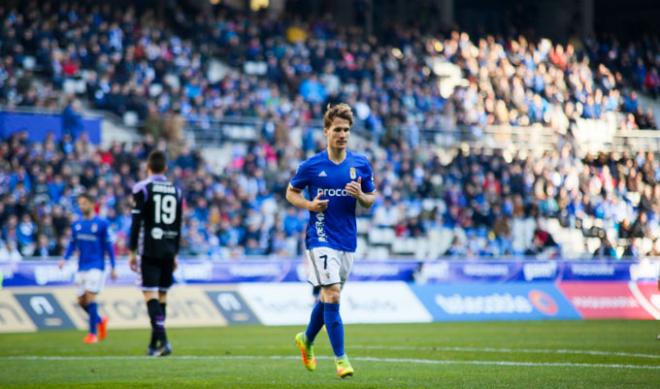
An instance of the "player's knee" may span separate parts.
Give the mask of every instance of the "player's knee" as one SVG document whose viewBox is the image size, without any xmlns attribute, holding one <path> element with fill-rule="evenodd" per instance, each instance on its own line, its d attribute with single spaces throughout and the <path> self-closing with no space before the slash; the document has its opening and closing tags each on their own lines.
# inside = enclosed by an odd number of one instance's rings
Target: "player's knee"
<svg viewBox="0 0 660 389">
<path fill-rule="evenodd" d="M 337 304 L 340 302 L 340 297 L 339 293 L 332 293 L 327 295 L 326 296 L 326 303 Z"/>
<path fill-rule="evenodd" d="M 143 293 L 145 302 L 149 302 L 147 301 L 154 299 L 158 299 L 158 295 L 156 292 L 144 291 Z"/>
<path fill-rule="evenodd" d="M 332 287 L 324 288 L 323 295 L 325 304 L 326 303 L 330 303 L 335 304 L 339 303 L 340 299 L 340 289 L 337 287 Z"/>
<path fill-rule="evenodd" d="M 93 302 L 94 302 L 96 294 L 94 293 L 88 292 L 84 294 L 85 304 L 89 304 Z"/>
</svg>

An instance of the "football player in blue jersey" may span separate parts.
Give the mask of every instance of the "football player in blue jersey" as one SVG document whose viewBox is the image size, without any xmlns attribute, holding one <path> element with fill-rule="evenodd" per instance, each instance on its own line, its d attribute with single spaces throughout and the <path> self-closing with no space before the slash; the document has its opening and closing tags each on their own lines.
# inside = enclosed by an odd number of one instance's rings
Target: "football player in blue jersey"
<svg viewBox="0 0 660 389">
<path fill-rule="evenodd" d="M 353 375 L 354 371 L 344 351 L 344 334 L 342 321 L 339 310 L 341 289 L 350 272 L 357 243 L 356 214 L 357 203 L 366 208 L 371 207 L 376 198 L 372 169 L 367 157 L 347 150 L 353 118 L 351 107 L 344 103 L 328 107 L 324 117 L 324 132 L 327 142 L 327 149 L 301 163 L 286 192 L 286 199 L 296 207 L 309 210 L 310 217 L 306 233 L 306 257 L 310 264 L 309 282 L 313 285 L 322 287 L 320 301 L 313 308 L 307 330 L 296 335 L 295 340 L 301 352 L 304 366 L 311 371 L 317 369 L 313 349 L 313 343 L 318 332 L 325 325 L 335 357 L 337 373 L 342 378 Z M 308 196 L 303 195 L 306 189 Z"/>
<path fill-rule="evenodd" d="M 106 220 L 94 215 L 93 199 L 87 192 L 78 196 L 77 201 L 83 217 L 72 224 L 71 239 L 63 259 L 59 262 L 59 267 L 63 268 L 66 262 L 70 259 L 74 252 L 78 251 L 78 271 L 75 276 L 79 304 L 89 315 L 89 332 L 83 340 L 87 344 L 95 343 L 106 338 L 108 318 L 99 316 L 96 296 L 103 288 L 106 275 L 104 257 L 107 252 L 111 265 L 111 276 L 113 280 L 117 278 L 115 267 L 115 256 L 108 232 L 109 225 Z"/>
</svg>

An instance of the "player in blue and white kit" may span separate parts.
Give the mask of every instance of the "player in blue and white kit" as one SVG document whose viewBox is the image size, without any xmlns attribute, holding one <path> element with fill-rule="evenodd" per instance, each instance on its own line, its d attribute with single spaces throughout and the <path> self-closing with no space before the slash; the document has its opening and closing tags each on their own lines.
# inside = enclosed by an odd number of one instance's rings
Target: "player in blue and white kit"
<svg viewBox="0 0 660 389">
<path fill-rule="evenodd" d="M 97 295 L 103 289 L 105 278 L 105 252 L 109 256 L 111 264 L 111 276 L 113 280 L 117 278 L 115 267 L 115 256 L 108 232 L 108 222 L 104 219 L 94 215 L 93 200 L 89 194 L 83 193 L 78 196 L 78 204 L 83 216 L 82 218 L 74 222 L 72 226 L 71 239 L 63 259 L 59 263 L 60 268 L 64 267 L 65 263 L 69 260 L 74 252 L 78 251 L 78 271 L 74 277 L 78 288 L 77 292 L 79 305 L 89 314 L 89 332 L 83 341 L 87 343 L 97 343 L 99 339 L 106 339 L 108 317 L 100 317 L 97 304 L 95 300 Z"/>
<path fill-rule="evenodd" d="M 292 205 L 311 211 L 306 237 L 306 257 L 310 264 L 309 282 L 316 286 L 321 286 L 321 298 L 313 309 L 307 330 L 296 335 L 296 342 L 301 352 L 304 366 L 311 371 L 315 370 L 316 364 L 312 344 L 324 323 L 335 355 L 337 374 L 342 378 L 353 375 L 353 369 L 344 351 L 344 331 L 339 309 L 341 289 L 350 272 L 357 243 L 356 214 L 356 203 L 369 209 L 376 199 L 372 169 L 366 157 L 346 150 L 354 117 L 350 107 L 346 103 L 329 106 L 324 116 L 324 134 L 327 140 L 327 149 L 301 163 L 287 190 L 286 197 Z M 307 190 L 309 201 L 302 193 Z"/>
</svg>

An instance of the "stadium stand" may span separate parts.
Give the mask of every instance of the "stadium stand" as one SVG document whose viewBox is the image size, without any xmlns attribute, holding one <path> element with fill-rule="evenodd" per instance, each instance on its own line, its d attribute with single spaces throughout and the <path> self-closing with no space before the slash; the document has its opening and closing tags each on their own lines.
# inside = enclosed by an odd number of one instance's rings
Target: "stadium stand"
<svg viewBox="0 0 660 389">
<path fill-rule="evenodd" d="M 7 108 L 63 109 L 69 135 L 30 145 L 25 133 L 3 139 L 0 150 L 0 224 L 2 228 L 0 260 L 61 254 L 75 205 L 74 195 L 84 189 L 97 195 L 100 213 L 111 220 L 118 253 L 123 254 L 130 219 L 128 203 L 130 186 L 141 177 L 139 161 L 153 148 L 168 149 L 173 159 L 171 174 L 187 192 L 184 253 L 220 259 L 272 256 L 292 257 L 301 254 L 306 214 L 285 206 L 282 196 L 294 167 L 319 146 L 314 132 L 325 103 L 342 100 L 354 106 L 359 120 L 356 132 L 366 139 L 382 197 L 370 214 L 360 217 L 361 257 L 499 257 L 525 254 L 533 257 L 636 256 L 659 253 L 660 169 L 653 153 L 587 153 L 581 140 L 616 131 L 658 128 L 653 112 L 640 104 L 637 92 L 658 96 L 658 41 L 646 40 L 622 47 L 614 40 L 560 43 L 516 37 L 485 36 L 475 39 L 457 30 L 442 38 L 424 35 L 418 28 L 399 28 L 380 40 L 364 40 L 358 32 L 342 28 L 325 19 L 306 22 L 295 19 L 250 18 L 221 7 L 211 14 L 188 14 L 183 8 L 167 8 L 168 18 L 157 19 L 152 11 L 93 4 L 47 2 L 24 2 L 16 9 L 0 8 L 0 104 Z M 506 150 L 450 148 L 440 156 L 432 143 L 462 127 L 478 135 L 487 126 L 515 127 L 531 133 L 547 130 L 561 137 L 560 148 L 540 154 Z M 141 143 L 96 147 L 78 130 L 79 108 L 74 99 L 63 102 L 61 95 L 79 95 L 87 105 L 120 115 L 126 124 L 139 124 L 146 134 Z M 215 122 L 233 120 L 260 123 L 258 135 L 231 146 L 231 154 L 222 170 L 212 169 L 199 148 L 188 145 L 184 128 L 213 138 L 218 131 Z M 439 80 L 456 82 L 447 94 Z"/>
<path fill-rule="evenodd" d="M 238 116 L 276 118 L 288 125 L 318 117 L 324 102 L 343 100 L 355 106 L 364 127 L 377 139 L 397 137 L 386 132 L 404 125 L 411 148 L 417 147 L 420 130 L 449 129 L 457 125 L 503 125 L 523 126 L 538 123 L 564 132 L 579 118 L 612 120 L 621 128 L 657 128 L 652 112 L 645 111 L 628 85 L 657 94 L 658 84 L 656 57 L 658 41 L 633 42 L 624 51 L 614 42 L 553 44 L 550 40 L 530 41 L 522 36 L 509 38 L 488 36 L 472 41 L 468 34 L 455 31 L 443 39 L 424 35 L 416 28 L 397 29 L 382 41 L 363 39 L 362 35 L 323 19 L 307 23 L 286 19 L 252 18 L 221 8 L 216 13 L 186 15 L 181 8 L 168 9 L 172 20 L 158 21 L 151 10 L 139 13 L 133 6 L 126 10 L 105 5 L 45 2 L 26 2 L 18 9 L 3 9 L 2 52 L 3 104 L 11 106 L 53 106 L 56 89 L 85 93 L 94 106 L 143 121 L 162 112 L 178 111 L 186 121 L 209 127 L 212 120 Z M 457 65 L 465 79 L 450 95 L 442 95 L 435 86 L 442 75 L 428 69 L 426 61 Z M 34 86 L 34 72 L 46 75 L 48 82 L 41 89 Z M 217 71 L 217 58 L 230 67 Z"/>
<path fill-rule="evenodd" d="M 652 154 L 622 155 L 618 157 L 604 154 L 577 159 L 568 145 L 561 151 L 537 157 L 518 155 L 510 157 L 474 149 L 469 154 L 459 150 L 446 166 L 435 157 L 413 163 L 411 151 L 401 153 L 401 161 L 392 160 L 392 155 L 373 156 L 375 171 L 380 171 L 378 188 L 383 197 L 372 213 L 360 218 L 360 234 L 368 246 L 363 251 L 364 256 L 372 256 L 371 248 L 386 249 L 389 256 L 436 257 L 441 255 L 496 256 L 519 255 L 575 257 L 595 252 L 594 239 L 614 242 L 619 257 L 631 243 L 639 247 L 637 256 L 656 250 L 659 235 L 660 187 L 656 182 L 660 169 Z M 109 149 L 97 148 L 89 143 L 84 135 L 74 142 L 68 135 L 59 143 L 51 137 L 41 144 L 28 144 L 26 133 L 19 133 L 1 143 L 0 196 L 0 222 L 2 226 L 2 248 L 9 253 L 4 258 L 17 258 L 15 247 L 23 256 L 60 254 L 66 240 L 67 226 L 76 211 L 75 195 L 85 189 L 100 199 L 98 212 L 111 220 L 118 253 L 125 253 L 126 234 L 130 222 L 129 191 L 143 170 L 139 163 L 149 151 L 165 145 L 146 135 L 142 143 L 131 145 L 114 144 Z M 246 156 L 237 156 L 221 175 L 211 172 L 197 151 L 185 149 L 172 161 L 171 176 L 186 189 L 185 231 L 184 252 L 220 258 L 234 258 L 258 255 L 294 256 L 300 254 L 305 214 L 284 205 L 282 194 L 288 181 L 291 162 L 263 141 L 251 146 Z"/>
</svg>

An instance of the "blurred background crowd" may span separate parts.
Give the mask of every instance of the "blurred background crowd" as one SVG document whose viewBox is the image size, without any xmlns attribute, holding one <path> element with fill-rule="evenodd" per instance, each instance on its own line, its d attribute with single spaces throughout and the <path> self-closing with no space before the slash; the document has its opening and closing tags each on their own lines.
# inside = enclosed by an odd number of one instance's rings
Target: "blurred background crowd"
<svg viewBox="0 0 660 389">
<path fill-rule="evenodd" d="M 150 7 L 54 1 L 30 1 L 0 8 L 0 104 L 6 109 L 62 109 L 64 136 L 30 144 L 27 132 L 4 137 L 0 145 L 0 260 L 61 255 L 68 239 L 68 227 L 77 213 L 74 196 L 84 190 L 96 196 L 98 213 L 110 220 L 117 254 L 125 254 L 130 218 L 130 188 L 144 176 L 143 160 L 153 148 L 167 150 L 171 158 L 169 176 L 184 189 L 186 200 L 183 252 L 187 255 L 206 255 L 218 260 L 261 256 L 295 257 L 301 255 L 307 214 L 286 204 L 283 194 L 296 165 L 323 146 L 316 124 L 328 103 L 347 102 L 355 109 L 360 148 L 372 161 L 380 198 L 373 209 L 359 215 L 363 257 L 421 253 L 384 246 L 371 232 L 378 231 L 427 249 L 422 255 L 469 257 L 532 256 L 635 257 L 660 254 L 660 165 L 651 152 L 580 154 L 572 134 L 578 120 L 601 120 L 612 124 L 618 131 L 658 129 L 653 109 L 640 102 L 639 93 L 656 100 L 660 89 L 658 37 L 622 42 L 611 36 L 555 42 L 522 33 L 471 35 L 456 28 L 440 33 L 415 24 L 398 24 L 375 37 L 360 29 L 338 25 L 332 18 L 270 17 L 215 6 L 209 13 L 170 1 L 159 15 Z M 485 126 L 544 127 L 563 136 L 555 151 L 535 153 L 456 147 L 441 151 L 422 134 L 449 132 L 464 126 L 477 129 Z M 259 137 L 232 152 L 223 168 L 212 167 L 186 136 L 186 127 L 213 132 L 215 121 L 244 117 L 260 119 Z M 81 105 L 122 116 L 133 111 L 144 134 L 140 141 L 99 146 L 92 143 L 81 128 Z M 460 82 L 444 90 L 445 70 L 457 69 Z"/>
<path fill-rule="evenodd" d="M 626 256 L 659 255 L 660 167 L 652 154 L 595 155 L 580 159 L 571 154 L 570 144 L 561 150 L 538 157 L 457 150 L 447 165 L 432 153 L 417 154 L 408 148 L 390 149 L 383 153 L 366 150 L 373 163 L 380 199 L 367 216 L 359 218 L 374 227 L 392 229 L 396 237 L 428 238 L 433 230 L 451 231 L 452 246 L 440 254 L 462 256 L 498 256 L 547 254 L 547 249 L 555 248 L 558 256 L 560 248 L 541 220 L 555 219 L 561 227 L 579 230 L 586 237 L 600 238 L 607 251 L 595 253 L 600 256 L 617 257 L 616 247 L 620 240 Z M 60 255 L 67 241 L 69 223 L 78 213 L 74 197 L 84 190 L 97 198 L 98 213 L 111 221 L 117 253 L 126 254 L 126 240 L 130 225 L 130 192 L 132 185 L 144 176 L 144 160 L 152 149 L 165 147 L 164 141 L 156 142 L 148 135 L 141 143 L 121 145 L 117 143 L 106 149 L 94 147 L 82 135 L 76 142 L 67 136 L 60 143 L 50 139 L 41 144 L 28 144 L 23 134 L 17 134 L 0 145 L 0 224 L 2 228 L 1 249 L 11 257 Z M 262 141 L 250 145 L 247 154 L 236 156 L 222 173 L 212 173 L 199 153 L 185 148 L 171 162 L 169 176 L 185 190 L 186 202 L 183 252 L 189 254 L 210 255 L 215 258 L 233 258 L 256 255 L 296 256 L 301 254 L 307 213 L 288 206 L 282 196 L 296 165 L 304 156 L 301 150 L 294 157 Z M 641 247 L 642 239 L 650 240 L 654 244 Z M 523 229 L 523 234 L 515 234 L 516 228 Z"/>
</svg>

